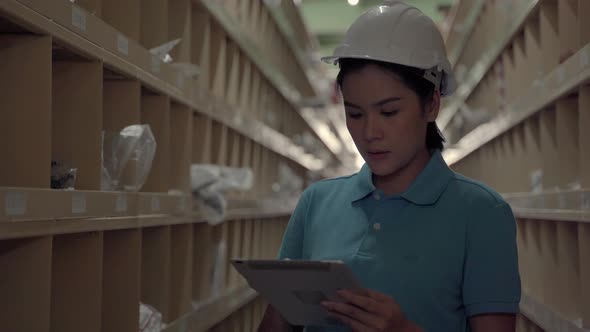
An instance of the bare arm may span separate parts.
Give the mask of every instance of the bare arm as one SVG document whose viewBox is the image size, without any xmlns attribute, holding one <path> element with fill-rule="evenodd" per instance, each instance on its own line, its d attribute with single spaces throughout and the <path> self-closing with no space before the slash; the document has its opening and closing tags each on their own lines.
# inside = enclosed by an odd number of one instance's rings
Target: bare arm
<svg viewBox="0 0 590 332">
<path fill-rule="evenodd" d="M 473 332 L 514 332 L 516 328 L 516 316 L 512 314 L 488 314 L 484 315 L 473 316 L 470 320 L 470 324 Z"/>
<path fill-rule="evenodd" d="M 300 332 L 304 329 L 301 327 L 295 327 L 291 325 L 281 316 L 279 312 L 269 305 L 261 322 L 258 328 L 257 332 Z"/>
</svg>

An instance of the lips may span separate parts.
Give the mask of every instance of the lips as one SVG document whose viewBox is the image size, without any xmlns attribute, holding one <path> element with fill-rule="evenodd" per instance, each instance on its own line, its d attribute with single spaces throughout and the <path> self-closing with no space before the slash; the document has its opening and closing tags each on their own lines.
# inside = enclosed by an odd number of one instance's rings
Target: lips
<svg viewBox="0 0 590 332">
<path fill-rule="evenodd" d="M 388 151 L 383 151 L 375 150 L 373 151 L 368 151 L 368 159 L 372 161 L 378 161 L 386 159 L 390 152 Z"/>
</svg>

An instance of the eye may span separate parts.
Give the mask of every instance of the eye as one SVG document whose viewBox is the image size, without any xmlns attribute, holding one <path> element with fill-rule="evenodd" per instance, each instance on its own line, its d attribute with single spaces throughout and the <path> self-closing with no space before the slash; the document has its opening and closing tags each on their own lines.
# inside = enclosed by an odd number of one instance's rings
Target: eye
<svg viewBox="0 0 590 332">
<path fill-rule="evenodd" d="M 399 114 L 399 110 L 385 111 L 384 109 L 382 112 L 381 110 L 381 115 L 385 116 L 386 117 L 390 117 L 395 116 L 398 112 Z"/>
<path fill-rule="evenodd" d="M 352 119 L 358 119 L 362 117 L 362 113 L 352 112 L 347 112 L 347 117 L 351 118 Z"/>
</svg>

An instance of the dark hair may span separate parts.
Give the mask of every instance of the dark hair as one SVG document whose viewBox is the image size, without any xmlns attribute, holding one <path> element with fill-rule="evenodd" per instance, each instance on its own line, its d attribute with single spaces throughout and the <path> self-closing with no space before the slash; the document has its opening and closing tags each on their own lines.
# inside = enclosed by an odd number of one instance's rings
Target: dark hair
<svg viewBox="0 0 590 332">
<path fill-rule="evenodd" d="M 435 85 L 431 82 L 423 78 L 424 70 L 422 69 L 396 64 L 364 59 L 360 59 L 344 58 L 339 60 L 340 71 L 337 77 L 337 84 L 341 89 L 344 77 L 351 72 L 357 71 L 369 65 L 376 65 L 399 76 L 404 84 L 418 95 L 423 110 L 426 105 L 433 97 L 435 90 Z M 437 149 L 442 151 L 445 140 L 443 136 L 435 122 L 429 122 L 427 127 L 426 140 L 426 145 L 429 150 Z"/>
</svg>

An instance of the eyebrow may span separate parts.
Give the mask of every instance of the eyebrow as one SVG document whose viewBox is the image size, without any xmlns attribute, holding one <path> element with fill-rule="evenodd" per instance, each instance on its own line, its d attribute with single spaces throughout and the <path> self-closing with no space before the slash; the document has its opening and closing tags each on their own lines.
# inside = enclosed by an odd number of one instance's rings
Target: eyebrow
<svg viewBox="0 0 590 332">
<path fill-rule="evenodd" d="M 402 99 L 403 98 L 397 97 L 391 97 L 379 101 L 373 104 L 372 106 L 382 106 L 391 102 L 398 101 Z M 351 103 L 347 101 L 343 101 L 344 105 L 349 107 L 361 109 L 361 107 L 355 104 Z"/>
</svg>

